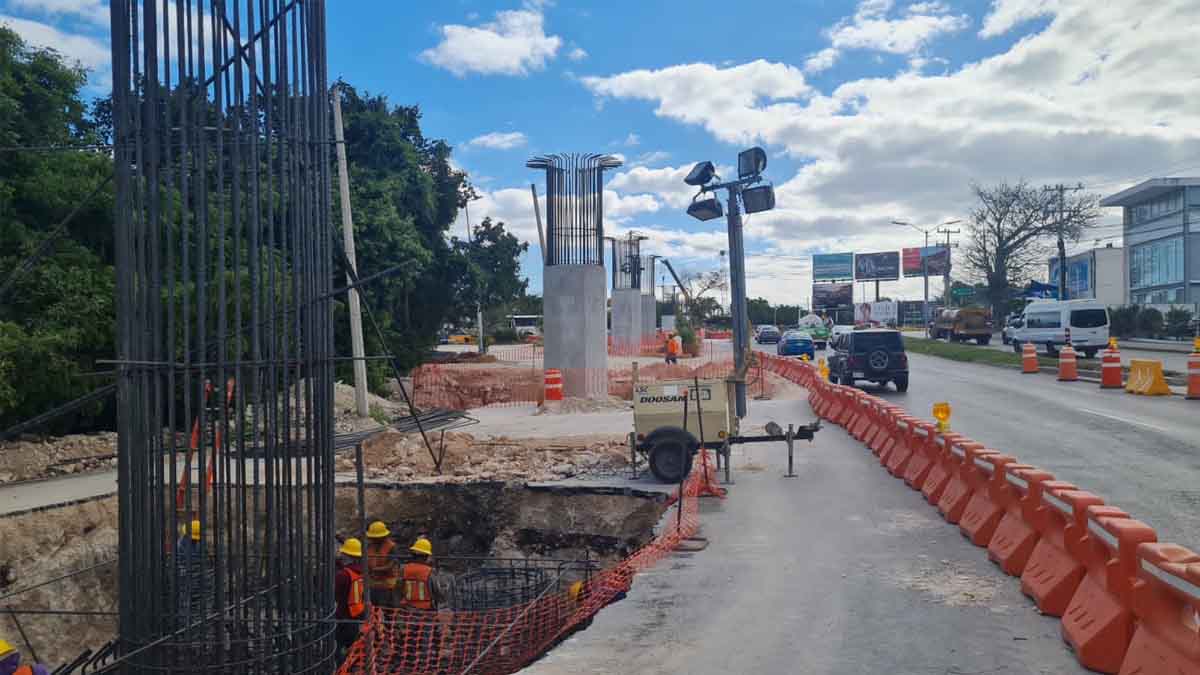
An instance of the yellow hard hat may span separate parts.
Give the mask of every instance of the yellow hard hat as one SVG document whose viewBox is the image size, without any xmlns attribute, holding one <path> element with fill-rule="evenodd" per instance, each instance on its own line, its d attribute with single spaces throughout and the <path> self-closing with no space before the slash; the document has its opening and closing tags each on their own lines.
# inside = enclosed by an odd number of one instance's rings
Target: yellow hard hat
<svg viewBox="0 0 1200 675">
<path fill-rule="evenodd" d="M 568 595 L 571 601 L 578 601 L 583 589 L 583 581 L 577 581 L 568 586 Z"/>
<path fill-rule="evenodd" d="M 199 541 L 201 538 L 201 524 L 199 519 L 193 519 L 190 524 L 190 538 L 194 541 Z"/>
<path fill-rule="evenodd" d="M 383 538 L 389 536 L 391 533 L 383 522 L 378 520 L 371 523 L 367 531 L 367 538 Z"/>
<path fill-rule="evenodd" d="M 339 549 L 339 553 L 358 558 L 362 556 L 362 546 L 361 541 L 357 538 L 348 538 Z"/>
<path fill-rule="evenodd" d="M 6 641 L 0 638 L 0 658 L 4 657 L 12 653 L 15 649 Z"/>
<path fill-rule="evenodd" d="M 411 552 L 428 556 L 432 556 L 433 552 L 431 542 L 425 537 L 419 537 L 410 548 Z"/>
</svg>

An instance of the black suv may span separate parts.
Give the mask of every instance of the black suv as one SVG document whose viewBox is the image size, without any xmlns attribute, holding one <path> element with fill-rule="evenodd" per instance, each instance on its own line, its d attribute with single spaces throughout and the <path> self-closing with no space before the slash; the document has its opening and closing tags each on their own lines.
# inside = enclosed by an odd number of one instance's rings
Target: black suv
<svg viewBox="0 0 1200 675">
<path fill-rule="evenodd" d="M 867 329 L 841 334 L 833 339 L 834 352 L 829 358 L 830 382 L 853 386 L 856 380 L 868 380 L 884 385 L 892 381 L 900 392 L 907 391 L 909 382 L 908 361 L 899 331 L 886 329 Z"/>
</svg>

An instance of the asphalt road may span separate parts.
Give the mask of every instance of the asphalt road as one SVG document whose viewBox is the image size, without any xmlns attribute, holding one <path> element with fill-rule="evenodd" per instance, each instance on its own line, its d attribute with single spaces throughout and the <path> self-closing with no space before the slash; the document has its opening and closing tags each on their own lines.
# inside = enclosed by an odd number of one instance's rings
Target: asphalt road
<svg viewBox="0 0 1200 675">
<path fill-rule="evenodd" d="M 1156 360 L 1162 362 L 1164 369 L 1186 374 L 1188 365 L 1188 353 L 1182 351 L 1148 350 L 1119 345 L 1123 361 L 1127 364 L 1130 359 Z M 988 346 L 982 348 L 994 349 L 1004 351 L 1012 351 L 1012 346 L 1003 344 L 997 335 Z M 1044 347 L 1038 350 L 1039 354 L 1044 354 Z M 972 343 L 962 343 L 971 346 L 980 347 Z M 1099 361 L 1099 355 L 1095 359 Z"/>
<path fill-rule="evenodd" d="M 783 443 L 740 446 L 734 455 L 735 482 L 728 500 L 702 500 L 702 532 L 710 544 L 701 552 L 676 554 L 636 577 L 627 598 L 602 610 L 589 628 L 571 637 L 524 672 L 542 675 L 629 673 L 804 673 L 808 675 L 1003 673 L 1007 675 L 1084 673 L 1061 640 L 1058 621 L 1038 614 L 1020 592 L 1018 580 L 1004 575 L 914 491 L 888 474 L 869 451 L 838 427 L 825 427 L 812 444 L 798 444 L 797 479 L 784 479 L 785 451 Z M 751 402 L 748 424 L 803 422 L 812 418 L 806 401 Z"/>
<path fill-rule="evenodd" d="M 1156 528 L 1161 541 L 1173 541 L 1200 551 L 1200 402 L 1177 397 L 1139 397 L 1116 390 L 1101 390 L 1090 382 L 1062 383 L 1049 374 L 1024 375 L 1015 370 L 964 363 L 910 353 L 910 387 L 906 395 L 865 382 L 859 386 L 907 408 L 912 413 L 930 420 L 932 403 L 946 400 L 953 406 L 952 429 L 990 447 L 1052 472 L 1055 476 L 1090 491 Z"/>
</svg>

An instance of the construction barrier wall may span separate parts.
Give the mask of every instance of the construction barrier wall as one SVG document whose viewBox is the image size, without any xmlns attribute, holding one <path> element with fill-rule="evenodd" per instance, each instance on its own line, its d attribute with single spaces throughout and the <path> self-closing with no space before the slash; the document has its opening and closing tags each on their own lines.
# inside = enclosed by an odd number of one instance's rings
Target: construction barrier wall
<svg viewBox="0 0 1200 675">
<path fill-rule="evenodd" d="M 768 369 L 808 389 L 810 405 L 820 418 L 843 427 L 869 447 L 888 471 L 925 496 L 972 543 L 987 550 L 988 557 L 1009 575 L 1020 577 L 1022 589 L 1044 614 L 1061 617 L 1061 635 L 1082 665 L 1094 671 L 1122 675 L 1200 675 L 1200 555 L 1177 544 L 1158 543 L 1154 529 L 1093 494 L 1016 459 L 912 417 L 898 407 L 859 389 L 827 382 L 812 364 L 763 354 Z"/>
</svg>

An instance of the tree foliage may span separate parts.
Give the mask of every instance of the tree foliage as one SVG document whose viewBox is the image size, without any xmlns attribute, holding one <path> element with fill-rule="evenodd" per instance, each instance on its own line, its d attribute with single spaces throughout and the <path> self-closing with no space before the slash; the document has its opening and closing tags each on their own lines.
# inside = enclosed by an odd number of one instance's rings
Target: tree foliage
<svg viewBox="0 0 1200 675">
<path fill-rule="evenodd" d="M 997 321 L 1002 320 L 1006 312 L 1012 288 L 1032 277 L 1037 270 L 1043 269 L 1053 249 L 1050 242 L 1061 234 L 1064 240 L 1076 242 L 1100 217 L 1098 196 L 1091 194 L 1071 194 L 1066 196 L 1060 218 L 1057 193 L 1032 186 L 1023 180 L 1013 184 L 1005 182 L 992 186 L 972 185 L 972 191 L 976 200 L 968 225 L 970 239 L 964 246 L 964 262 L 969 272 L 986 285 L 988 298 Z"/>
</svg>

